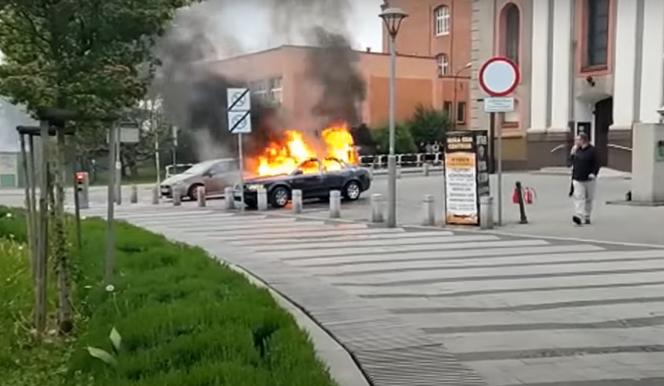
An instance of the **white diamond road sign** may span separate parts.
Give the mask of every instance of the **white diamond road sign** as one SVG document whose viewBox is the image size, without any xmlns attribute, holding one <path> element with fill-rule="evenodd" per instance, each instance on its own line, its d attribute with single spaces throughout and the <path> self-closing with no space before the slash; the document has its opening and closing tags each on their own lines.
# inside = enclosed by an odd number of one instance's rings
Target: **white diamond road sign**
<svg viewBox="0 0 664 386">
<path fill-rule="evenodd" d="M 250 112 L 251 108 L 251 99 L 250 90 L 246 88 L 229 88 L 227 91 L 228 128 L 231 133 L 236 134 L 248 134 L 252 132 Z"/>
<path fill-rule="evenodd" d="M 490 97 L 484 99 L 484 111 L 488 113 L 496 113 L 513 112 L 515 109 L 515 105 L 514 98 L 510 97 Z"/>
</svg>

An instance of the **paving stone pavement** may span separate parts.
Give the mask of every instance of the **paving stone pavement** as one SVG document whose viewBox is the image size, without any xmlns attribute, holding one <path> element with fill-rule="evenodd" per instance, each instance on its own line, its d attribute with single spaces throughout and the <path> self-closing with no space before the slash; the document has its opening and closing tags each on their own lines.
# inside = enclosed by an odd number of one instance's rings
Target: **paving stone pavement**
<svg viewBox="0 0 664 386">
<path fill-rule="evenodd" d="M 349 351 L 375 386 L 407 385 L 576 386 L 664 386 L 664 249 L 536 238 L 523 238 L 485 233 L 416 228 L 383 229 L 357 223 L 342 224 L 263 215 L 227 213 L 216 208 L 199 209 L 192 206 L 158 208 L 140 205 L 118 209 L 118 217 L 176 240 L 203 247 L 215 256 L 247 269 L 302 308 Z M 104 215 L 102 208 L 85 212 L 89 215 Z"/>
</svg>

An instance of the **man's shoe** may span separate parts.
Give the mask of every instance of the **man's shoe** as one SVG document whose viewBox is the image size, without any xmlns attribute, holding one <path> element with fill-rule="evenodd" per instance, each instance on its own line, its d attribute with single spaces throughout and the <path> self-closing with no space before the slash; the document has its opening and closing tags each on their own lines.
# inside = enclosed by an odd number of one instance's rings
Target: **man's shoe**
<svg viewBox="0 0 664 386">
<path fill-rule="evenodd" d="M 582 225 L 582 221 L 580 217 L 576 216 L 573 216 L 572 221 L 573 219 L 573 221 L 576 225 L 580 226 Z"/>
<path fill-rule="evenodd" d="M 591 225 L 591 221 L 590 219 L 586 219 L 585 222 L 586 225 Z"/>
</svg>

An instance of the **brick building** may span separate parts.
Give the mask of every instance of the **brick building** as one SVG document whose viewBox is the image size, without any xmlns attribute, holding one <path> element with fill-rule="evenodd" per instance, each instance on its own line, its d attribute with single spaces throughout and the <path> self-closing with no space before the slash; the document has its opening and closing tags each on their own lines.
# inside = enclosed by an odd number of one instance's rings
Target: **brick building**
<svg viewBox="0 0 664 386">
<path fill-rule="evenodd" d="M 470 110 L 469 88 L 471 49 L 472 0 L 389 0 L 389 7 L 399 7 L 410 15 L 403 23 L 397 39 L 397 54 L 402 55 L 414 55 L 433 58 L 436 64 L 437 79 L 435 87 L 439 103 L 433 107 L 446 110 L 451 118 L 456 118 L 458 128 L 466 128 L 469 123 L 468 114 Z M 389 53 L 387 36 L 384 36 L 384 51 Z"/>
<path fill-rule="evenodd" d="M 219 61 L 208 63 L 209 68 L 231 78 L 247 80 L 253 93 L 281 106 L 289 121 L 301 127 L 316 127 L 322 123 L 311 120 L 316 118 L 310 113 L 315 103 L 319 100 L 321 86 L 307 75 L 307 60 L 310 47 L 286 45 L 272 49 Z M 444 80 L 439 77 L 435 59 L 428 55 L 408 54 L 404 52 L 397 57 L 397 79 L 398 95 L 396 116 L 399 121 L 409 119 L 418 105 L 439 108 L 452 101 L 449 89 L 446 94 L 441 84 Z M 364 123 L 373 128 L 386 123 L 388 118 L 389 68 L 389 55 L 364 51 L 357 51 L 357 61 L 355 65 L 365 82 L 367 92 L 365 101 L 359 106 L 362 122 L 348 122 L 352 124 Z M 468 97 L 467 87 L 460 85 L 458 94 L 461 101 Z M 460 126 L 465 126 L 465 119 Z"/>
</svg>

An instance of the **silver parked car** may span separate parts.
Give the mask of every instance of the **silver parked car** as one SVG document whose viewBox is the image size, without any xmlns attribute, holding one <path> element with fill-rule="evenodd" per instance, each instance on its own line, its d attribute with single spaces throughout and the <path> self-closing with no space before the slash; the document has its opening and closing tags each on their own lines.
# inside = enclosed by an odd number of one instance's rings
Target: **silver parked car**
<svg viewBox="0 0 664 386">
<path fill-rule="evenodd" d="M 220 159 L 202 162 L 193 166 L 182 173 L 170 177 L 163 181 L 160 188 L 162 197 L 172 198 L 174 189 L 178 189 L 181 197 L 188 197 L 194 200 L 197 198 L 197 189 L 201 186 L 206 187 L 206 196 L 214 196 L 223 195 L 225 187 L 232 187 L 239 182 L 240 174 L 237 161 L 233 159 Z"/>
</svg>

